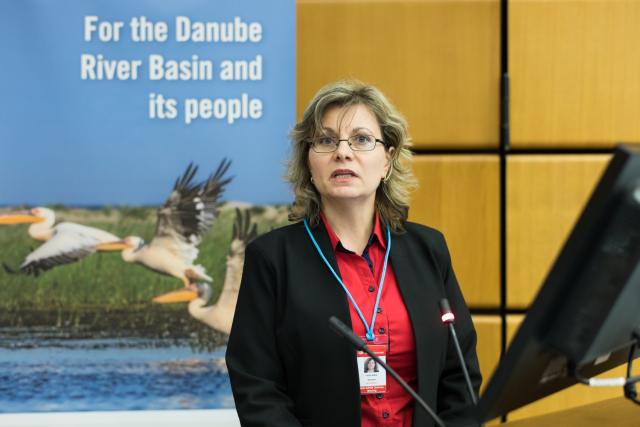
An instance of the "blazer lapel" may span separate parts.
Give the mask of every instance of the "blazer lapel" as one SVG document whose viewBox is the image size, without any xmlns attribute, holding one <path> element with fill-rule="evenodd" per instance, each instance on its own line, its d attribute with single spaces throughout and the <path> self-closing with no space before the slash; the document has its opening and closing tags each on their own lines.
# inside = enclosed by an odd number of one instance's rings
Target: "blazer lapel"
<svg viewBox="0 0 640 427">
<path fill-rule="evenodd" d="M 421 350 L 423 343 L 424 332 L 423 327 L 430 323 L 427 314 L 427 307 L 424 303 L 429 297 L 426 286 L 422 282 L 429 279 L 425 277 L 421 277 L 420 271 L 416 268 L 422 260 L 418 260 L 407 245 L 407 234 L 392 234 L 392 246 L 390 254 L 390 258 L 399 288 L 411 320 L 416 340 L 417 351 Z"/>
<path fill-rule="evenodd" d="M 300 265 L 307 276 L 304 287 L 309 295 L 313 291 L 313 297 L 306 299 L 305 310 L 315 312 L 313 319 L 319 319 L 319 323 L 313 325 L 314 335 L 316 341 L 313 345 L 320 344 L 318 351 L 309 356 L 315 365 L 328 364 L 333 367 L 332 377 L 334 381 L 325 384 L 326 378 L 319 379 L 317 400 L 331 402 L 330 407 L 341 421 L 337 425 L 360 425 L 360 394 L 357 363 L 355 355 L 356 351 L 346 340 L 342 339 L 330 330 L 328 320 L 330 316 L 335 316 L 352 329 L 349 304 L 346 294 L 314 247 L 313 252 L 314 260 L 309 260 L 309 266 Z M 336 273 L 340 275 L 334 250 L 324 226 L 320 224 L 310 230 L 323 254 Z M 305 229 L 305 240 L 312 245 Z M 333 398 L 338 395 L 342 396 L 338 401 Z M 341 390 L 337 395 L 335 390 Z M 323 414 L 320 419 L 326 418 Z M 324 408 L 321 404 L 318 408 Z"/>
<path fill-rule="evenodd" d="M 311 231 L 323 254 L 339 277 L 341 277 L 336 258 L 334 250 L 331 246 L 330 238 L 324 226 L 321 222 L 315 227 L 310 227 Z M 319 253 L 317 257 L 320 257 Z"/>
<path fill-rule="evenodd" d="M 418 384 L 418 392 L 425 398 L 430 386 L 439 382 L 439 374 L 443 353 L 437 349 L 446 349 L 446 335 L 439 319 L 439 300 L 441 296 L 441 280 L 436 268 L 431 263 L 423 248 L 411 244 L 411 237 L 408 232 L 401 234 L 393 234 L 390 258 L 397 282 L 412 324 L 416 347 L 416 357 Z"/>
<path fill-rule="evenodd" d="M 321 256 L 317 253 L 317 249 L 314 246 L 313 251 L 322 265 L 321 269 L 322 273 L 315 276 L 311 280 L 317 281 L 316 286 L 320 289 L 327 289 L 322 294 L 327 307 L 332 310 L 332 314 L 339 318 L 344 324 L 353 330 L 350 314 L 349 302 L 347 296 L 341 286 L 331 272 L 326 264 L 321 260 Z M 312 234 L 323 254 L 337 275 L 342 279 L 337 263 L 337 259 L 328 234 L 323 224 L 321 223 L 314 227 L 310 227 Z"/>
</svg>

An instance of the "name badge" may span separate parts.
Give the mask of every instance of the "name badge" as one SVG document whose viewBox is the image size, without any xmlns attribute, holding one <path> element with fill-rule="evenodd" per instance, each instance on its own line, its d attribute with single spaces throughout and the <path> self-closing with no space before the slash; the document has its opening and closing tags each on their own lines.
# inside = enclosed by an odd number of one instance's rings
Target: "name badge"
<svg viewBox="0 0 640 427">
<path fill-rule="evenodd" d="M 359 374 L 360 393 L 364 395 L 369 394 L 385 393 L 387 388 L 386 379 L 386 370 L 371 357 L 366 353 L 362 351 L 357 351 L 357 363 Z M 372 352 L 386 363 L 386 356 L 387 348 L 386 337 L 376 337 L 376 340 L 371 344 L 366 345 L 372 350 Z"/>
</svg>

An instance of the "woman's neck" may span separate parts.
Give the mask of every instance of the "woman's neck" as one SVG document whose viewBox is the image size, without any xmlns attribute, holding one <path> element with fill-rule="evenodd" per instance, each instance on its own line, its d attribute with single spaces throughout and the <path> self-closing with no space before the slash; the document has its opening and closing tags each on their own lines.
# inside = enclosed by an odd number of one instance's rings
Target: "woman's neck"
<svg viewBox="0 0 640 427">
<path fill-rule="evenodd" d="M 375 217 L 375 208 L 373 203 L 364 206 L 360 204 L 356 205 L 328 203 L 323 203 L 322 209 L 324 216 L 339 239 L 343 247 L 359 254 L 362 254 L 370 238 L 374 226 L 373 221 Z"/>
</svg>

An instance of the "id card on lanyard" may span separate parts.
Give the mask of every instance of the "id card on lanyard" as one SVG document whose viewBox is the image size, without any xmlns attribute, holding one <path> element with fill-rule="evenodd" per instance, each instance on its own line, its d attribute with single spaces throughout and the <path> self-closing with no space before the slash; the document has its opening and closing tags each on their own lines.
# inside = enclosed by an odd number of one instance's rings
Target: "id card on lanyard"
<svg viewBox="0 0 640 427">
<path fill-rule="evenodd" d="M 355 300 L 344 283 L 323 254 L 310 229 L 305 218 L 303 221 L 307 232 L 317 251 L 335 278 L 342 287 L 357 313 L 365 328 L 367 335 L 363 339 L 371 350 L 386 363 L 386 354 L 388 346 L 388 340 L 386 335 L 375 335 L 374 330 L 375 320 L 386 275 L 387 265 L 391 247 L 391 236 L 389 228 L 387 226 L 387 248 L 384 259 L 383 267 L 375 303 L 370 324 L 368 324 Z M 356 355 L 359 375 L 361 394 L 382 393 L 386 392 L 386 371 L 364 352 L 358 351 Z"/>
<path fill-rule="evenodd" d="M 386 370 L 371 357 L 366 353 L 362 351 L 356 351 L 357 363 L 359 374 L 360 393 L 363 395 L 385 393 L 387 390 L 387 380 Z M 373 344 L 366 344 L 373 353 L 386 363 L 387 348 L 388 348 L 386 336 L 377 336 Z"/>
</svg>

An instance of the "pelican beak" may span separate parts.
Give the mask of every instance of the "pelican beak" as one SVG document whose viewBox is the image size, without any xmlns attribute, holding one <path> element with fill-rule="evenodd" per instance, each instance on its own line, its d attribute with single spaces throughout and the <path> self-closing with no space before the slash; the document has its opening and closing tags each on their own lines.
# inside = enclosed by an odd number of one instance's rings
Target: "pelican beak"
<svg viewBox="0 0 640 427">
<path fill-rule="evenodd" d="M 153 298 L 152 302 L 159 303 L 169 303 L 186 302 L 191 301 L 199 297 L 196 291 L 186 288 L 172 291 Z"/>
<path fill-rule="evenodd" d="M 22 212 L 11 213 L 13 214 L 0 215 L 0 224 L 15 224 L 32 223 L 36 223 L 45 221 L 45 218 L 39 217 L 32 215 L 30 211 L 20 211 Z"/>
<path fill-rule="evenodd" d="M 119 251 L 130 248 L 133 248 L 133 245 L 129 244 L 124 241 L 116 241 L 112 242 L 103 243 L 96 245 L 96 250 L 101 251 Z"/>
</svg>

